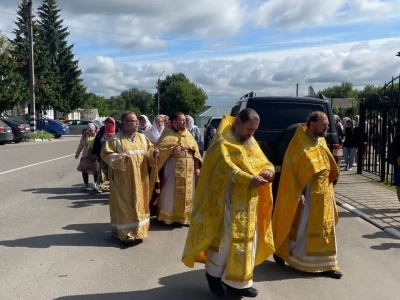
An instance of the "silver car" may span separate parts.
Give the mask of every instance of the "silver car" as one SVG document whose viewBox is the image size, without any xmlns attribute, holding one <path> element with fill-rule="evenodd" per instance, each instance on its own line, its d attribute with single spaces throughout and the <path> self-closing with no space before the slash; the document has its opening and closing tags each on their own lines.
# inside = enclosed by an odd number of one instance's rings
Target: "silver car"
<svg viewBox="0 0 400 300">
<path fill-rule="evenodd" d="M 68 120 L 63 122 L 65 123 L 63 124 L 67 124 L 70 130 L 70 133 L 68 134 L 75 135 L 81 135 L 87 128 L 88 123 L 94 123 L 99 129 L 102 125 L 103 126 L 100 121 L 94 120 Z"/>
</svg>

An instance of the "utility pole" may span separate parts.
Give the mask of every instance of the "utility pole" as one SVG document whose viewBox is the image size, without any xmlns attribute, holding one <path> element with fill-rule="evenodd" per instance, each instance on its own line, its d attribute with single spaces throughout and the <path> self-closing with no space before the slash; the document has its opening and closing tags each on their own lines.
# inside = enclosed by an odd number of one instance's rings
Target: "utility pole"
<svg viewBox="0 0 400 300">
<path fill-rule="evenodd" d="M 30 125 L 31 131 L 36 131 L 36 120 L 35 97 L 35 84 L 34 61 L 34 49 L 33 44 L 34 46 L 33 29 L 33 15 L 32 0 L 28 0 L 29 18 L 28 22 L 29 34 L 29 73 L 30 95 L 30 101 L 29 109 L 30 121 Z"/>
<path fill-rule="evenodd" d="M 298 97 L 298 92 L 299 82 L 307 76 L 304 76 L 297 82 L 296 87 L 296 97 Z"/>
<path fill-rule="evenodd" d="M 160 78 L 165 72 L 164 70 L 159 76 L 157 82 L 157 87 L 156 85 L 157 89 L 157 115 L 161 114 L 160 113 L 160 94 L 159 90 Z"/>
</svg>

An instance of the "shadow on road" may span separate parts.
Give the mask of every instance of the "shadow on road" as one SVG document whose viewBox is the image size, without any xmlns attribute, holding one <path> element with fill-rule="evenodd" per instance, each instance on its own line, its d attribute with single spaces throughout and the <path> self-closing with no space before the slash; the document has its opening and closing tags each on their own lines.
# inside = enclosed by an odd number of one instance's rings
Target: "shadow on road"
<svg viewBox="0 0 400 300">
<path fill-rule="evenodd" d="M 206 282 L 204 270 L 196 270 L 160 278 L 158 282 L 163 287 L 158 287 L 153 289 L 127 292 L 104 293 L 100 294 L 75 295 L 56 298 L 55 300 L 131 300 L 135 299 L 146 300 L 171 299 L 185 299 L 196 300 L 215 299 L 209 290 Z"/>
<path fill-rule="evenodd" d="M 72 224 L 63 228 L 64 230 L 77 231 L 79 233 L 73 233 L 57 234 L 38 236 L 31 237 L 13 240 L 0 241 L 0 246 L 24 248 L 37 248 L 41 249 L 46 248 L 64 246 L 89 247 L 111 247 L 123 249 L 129 248 L 129 245 L 124 244 L 112 237 L 111 231 L 111 227 L 109 223 L 90 223 L 86 224 Z"/>
<path fill-rule="evenodd" d="M 254 272 L 254 282 L 278 281 L 294 279 L 305 279 L 316 278 L 318 275 L 309 274 L 304 272 L 299 271 L 289 266 L 282 267 L 278 265 L 275 262 L 267 261 L 260 265 L 255 267 Z"/>
<path fill-rule="evenodd" d="M 383 243 L 379 245 L 374 245 L 370 247 L 371 249 L 376 250 L 381 250 L 400 249 L 400 241 L 387 233 L 383 231 L 378 231 L 372 234 L 363 235 L 362 237 L 368 239 L 378 239 L 380 238 L 385 239 L 389 239 L 393 240 L 393 243 Z"/>
<path fill-rule="evenodd" d="M 53 196 L 47 197 L 47 199 L 52 200 L 68 200 L 73 201 L 69 207 L 74 208 L 81 208 L 96 205 L 108 205 L 108 201 L 109 193 L 99 193 L 91 189 L 83 190 L 79 187 L 82 185 L 75 185 L 72 187 L 48 188 L 38 188 L 23 190 L 23 192 L 30 192 L 34 194 L 44 194 L 57 195 Z"/>
<path fill-rule="evenodd" d="M 348 211 L 340 211 L 338 212 L 339 218 L 347 218 L 354 217 L 358 217 L 358 216 Z"/>
</svg>

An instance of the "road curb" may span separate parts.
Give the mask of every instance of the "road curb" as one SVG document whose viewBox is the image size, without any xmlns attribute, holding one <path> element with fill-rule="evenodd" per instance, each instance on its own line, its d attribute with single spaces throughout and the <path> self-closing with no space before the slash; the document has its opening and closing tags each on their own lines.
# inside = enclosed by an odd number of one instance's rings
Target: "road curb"
<svg viewBox="0 0 400 300">
<path fill-rule="evenodd" d="M 400 231 L 399 231 L 395 229 L 390 225 L 386 223 L 372 218 L 371 216 L 364 213 L 353 206 L 340 199 L 336 198 L 336 203 L 344 209 L 358 216 L 366 221 L 382 230 L 387 233 L 398 239 L 400 239 Z"/>
</svg>

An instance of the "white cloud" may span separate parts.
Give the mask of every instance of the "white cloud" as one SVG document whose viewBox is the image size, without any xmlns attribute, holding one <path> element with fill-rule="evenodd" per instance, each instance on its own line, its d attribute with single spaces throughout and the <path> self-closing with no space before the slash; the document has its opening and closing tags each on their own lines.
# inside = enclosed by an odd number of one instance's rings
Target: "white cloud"
<svg viewBox="0 0 400 300">
<path fill-rule="evenodd" d="M 62 15 L 71 32 L 69 42 L 75 44 L 75 53 L 80 63 L 88 90 L 109 96 L 117 94 L 128 88 L 136 87 L 154 92 L 155 81 L 164 70 L 166 74 L 182 72 L 207 91 L 211 104 L 219 103 L 232 104 L 242 95 L 252 90 L 259 94 L 280 95 L 295 95 L 295 83 L 303 76 L 308 75 L 300 84 L 300 94 L 305 94 L 310 83 L 316 90 L 345 81 L 352 81 L 358 88 L 368 84 L 382 84 L 400 71 L 400 59 L 393 56 L 399 50 L 400 40 L 394 26 L 377 34 L 376 29 L 388 19 L 400 16 L 400 0 L 267 0 L 199 0 L 195 1 L 181 0 L 112 0 L 104 1 L 82 0 L 58 0 Z M 10 32 L 14 26 L 15 16 L 0 13 L 0 29 Z M 0 0 L 0 11 L 15 12 L 19 0 Z M 362 29 L 352 28 L 352 35 L 363 41 L 345 42 L 349 40 L 344 25 L 361 21 Z M 306 33 L 295 29 L 308 28 Z"/>
<path fill-rule="evenodd" d="M 153 92 L 155 83 L 160 73 L 165 69 L 167 74 L 182 72 L 208 92 L 210 104 L 222 103 L 227 104 L 232 104 L 242 95 L 252 90 L 256 91 L 260 95 L 295 95 L 295 83 L 304 75 L 308 76 L 300 83 L 300 94 L 306 94 L 308 85 L 312 85 L 316 90 L 345 81 L 353 82 L 356 87 L 361 88 L 367 84 L 381 85 L 394 75 L 400 73 L 400 59 L 394 56 L 400 43 L 400 39 L 375 40 L 368 43 L 351 43 L 321 47 L 316 47 L 252 53 L 222 57 L 216 56 L 200 60 L 177 60 L 163 61 L 141 64 L 130 64 L 126 57 L 126 63 L 117 62 L 113 63 L 113 70 L 109 70 L 107 74 L 100 72 L 102 61 L 109 66 L 109 62 L 103 58 L 94 60 L 88 63 L 88 67 L 95 65 L 100 70 L 96 73 L 92 72 L 85 76 L 89 89 L 98 90 L 90 82 L 95 82 L 100 86 L 105 86 L 109 88 L 109 95 L 118 93 L 126 89 L 134 87 L 143 88 Z"/>
</svg>

